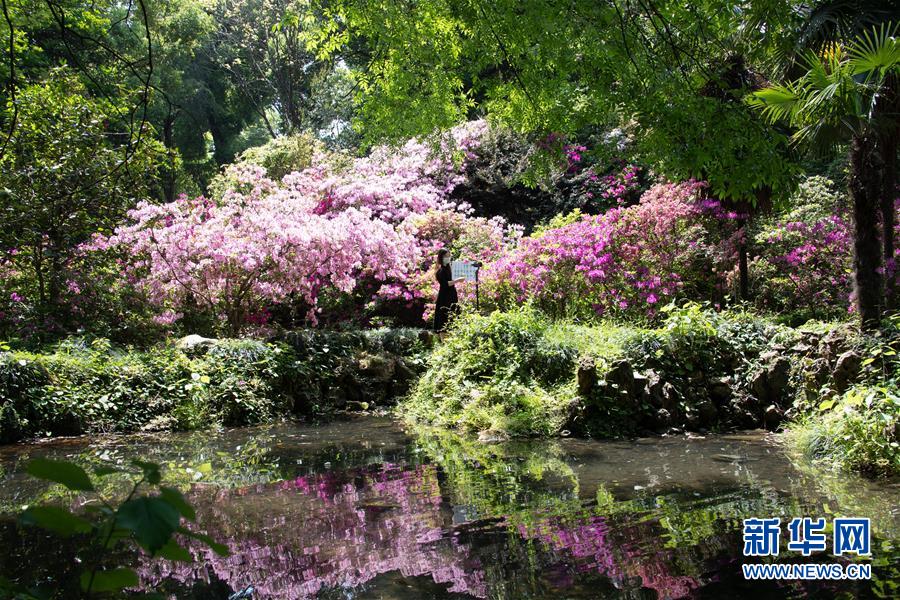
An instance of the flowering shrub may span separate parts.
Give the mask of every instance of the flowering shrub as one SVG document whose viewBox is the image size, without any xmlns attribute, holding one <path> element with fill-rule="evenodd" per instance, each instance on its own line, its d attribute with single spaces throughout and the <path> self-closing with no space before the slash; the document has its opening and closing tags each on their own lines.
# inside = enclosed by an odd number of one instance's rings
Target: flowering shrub
<svg viewBox="0 0 900 600">
<path fill-rule="evenodd" d="M 255 190 L 248 195 L 230 191 L 219 205 L 204 198 L 183 198 L 165 205 L 142 203 L 128 213 L 132 223 L 118 228 L 113 236 L 98 241 L 97 248 L 124 247 L 136 258 L 124 264 L 125 274 L 146 291 L 151 302 L 165 309 L 158 318 L 169 323 L 180 318 L 183 306 L 193 304 L 218 316 L 233 332 L 266 304 L 300 299 L 308 308 L 307 316 L 314 322 L 318 294 L 328 285 L 345 292 L 352 291 L 361 275 L 381 279 L 404 277 L 417 253 L 412 239 L 357 208 L 326 216 L 314 213 L 314 200 L 285 190 L 260 197 Z"/>
<path fill-rule="evenodd" d="M 852 280 L 851 250 L 851 234 L 849 225 L 841 216 L 829 215 L 810 222 L 792 220 L 790 216 L 758 235 L 757 240 L 765 245 L 765 252 L 751 263 L 751 272 L 757 285 L 755 299 L 757 305 L 770 311 L 787 313 L 799 311 L 809 316 L 838 316 L 847 310 Z"/>
<path fill-rule="evenodd" d="M 498 306 L 509 306 L 532 297 L 542 309 L 554 315 L 570 315 L 582 317 L 620 314 L 654 317 L 660 306 L 690 287 L 692 294 L 708 284 L 712 272 L 710 245 L 699 219 L 706 213 L 698 200 L 703 183 L 690 181 L 685 183 L 656 185 L 643 195 L 640 204 L 626 208 L 614 208 L 599 216 L 580 216 L 558 228 L 547 228 L 522 241 L 518 248 L 491 264 L 485 271 L 486 292 Z"/>
<path fill-rule="evenodd" d="M 169 326 L 190 310 L 213 316 L 233 334 L 244 324 L 266 325 L 273 316 L 272 306 L 303 307 L 307 319 L 315 324 L 324 306 L 351 315 L 367 303 L 372 310 L 388 301 L 421 315 L 436 283 L 429 273 L 436 250 L 446 246 L 466 259 L 494 260 L 522 232 L 499 218 L 472 217 L 469 205 L 450 199 L 461 168 L 486 126 L 483 122 L 472 122 L 454 129 L 434 141 L 411 140 L 398 149 L 376 148 L 370 156 L 352 160 L 340 155 L 316 154 L 313 166 L 285 175 L 280 183 L 268 178 L 266 168 L 244 161 L 228 167 L 219 182 L 227 182 L 215 199 L 182 197 L 164 206 L 143 202 L 128 213 L 129 220 L 111 236 L 97 239 L 92 247 L 99 250 L 118 248 L 130 255 L 122 264 L 127 277 L 160 309 L 156 321 Z"/>
<path fill-rule="evenodd" d="M 754 249 L 758 254 L 749 264 L 753 301 L 760 309 L 785 314 L 789 320 L 804 321 L 810 317 L 827 318 L 839 317 L 847 313 L 852 285 L 852 237 L 849 219 L 840 205 L 840 197 L 831 188 L 831 182 L 821 177 L 812 177 L 801 184 L 791 201 L 792 208 L 790 212 L 763 220 L 759 225 L 754 237 Z"/>
</svg>

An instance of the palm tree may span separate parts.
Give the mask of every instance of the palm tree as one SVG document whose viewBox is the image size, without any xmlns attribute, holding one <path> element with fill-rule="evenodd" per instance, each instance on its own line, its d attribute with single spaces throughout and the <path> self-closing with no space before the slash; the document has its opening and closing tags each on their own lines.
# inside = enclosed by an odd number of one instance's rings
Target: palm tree
<svg viewBox="0 0 900 600">
<path fill-rule="evenodd" d="M 884 147 L 878 141 L 882 127 L 896 127 L 898 115 L 887 108 L 885 95 L 892 79 L 900 75 L 900 44 L 895 36 L 896 26 L 883 25 L 858 37 L 848 44 L 832 43 L 818 52 L 805 52 L 804 57 L 806 72 L 794 81 L 771 86 L 751 95 L 749 100 L 771 123 L 782 122 L 796 129 L 793 139 L 796 144 L 822 148 L 849 142 L 850 179 L 849 190 L 853 204 L 854 246 L 854 275 L 856 304 L 864 330 L 875 328 L 880 321 L 884 298 L 881 272 L 882 252 L 878 231 Z"/>
<path fill-rule="evenodd" d="M 796 41 L 795 54 L 804 50 L 820 51 L 838 41 L 853 39 L 874 28 L 894 23 L 897 18 L 897 0 L 821 0 L 812 4 L 798 7 L 803 19 Z M 895 119 L 893 125 L 885 124 L 879 128 L 877 143 L 880 147 L 879 153 L 884 163 L 883 167 L 880 206 L 881 210 L 883 259 L 886 263 L 894 258 L 895 200 L 897 196 L 897 155 L 900 136 L 900 119 Z M 883 113 L 900 114 L 900 77 L 893 76 L 887 79 L 880 108 Z M 895 308 L 896 298 L 893 282 L 890 278 L 886 283 L 886 304 L 888 309 Z"/>
</svg>

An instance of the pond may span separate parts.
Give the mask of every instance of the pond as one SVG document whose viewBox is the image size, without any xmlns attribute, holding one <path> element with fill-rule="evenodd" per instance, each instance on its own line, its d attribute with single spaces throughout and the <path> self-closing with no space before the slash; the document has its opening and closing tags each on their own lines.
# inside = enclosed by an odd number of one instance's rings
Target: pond
<svg viewBox="0 0 900 600">
<path fill-rule="evenodd" d="M 133 554 L 114 558 L 137 565 L 143 587 L 177 598 L 222 599 L 252 586 L 254 599 L 329 598 L 775 598 L 896 597 L 900 574 L 900 486 L 827 473 L 786 457 L 773 435 L 764 432 L 698 437 L 670 437 L 609 442 L 567 439 L 486 444 L 441 430 L 405 430 L 389 418 L 367 417 L 320 426 L 289 425 L 194 433 L 63 439 L 34 444 L 0 447 L 0 570 L 7 578 L 73 586 L 81 559 L 79 546 L 16 524 L 13 511 L 36 501 L 79 502 L 22 474 L 26 460 L 38 456 L 73 459 L 85 464 L 122 463 L 134 458 L 159 462 L 197 508 L 199 527 L 230 547 L 232 554 L 224 559 L 201 547 L 192 547 L 194 563 L 174 563 Z M 742 518 L 778 516 L 784 525 L 794 516 L 858 516 L 872 519 L 873 577 L 867 581 L 744 581 L 740 564 L 766 560 L 743 558 Z M 781 563 L 848 561 L 823 551 L 808 558 L 786 550 L 787 534 L 783 524 Z M 112 481 L 105 492 L 114 497 L 125 485 Z"/>
</svg>

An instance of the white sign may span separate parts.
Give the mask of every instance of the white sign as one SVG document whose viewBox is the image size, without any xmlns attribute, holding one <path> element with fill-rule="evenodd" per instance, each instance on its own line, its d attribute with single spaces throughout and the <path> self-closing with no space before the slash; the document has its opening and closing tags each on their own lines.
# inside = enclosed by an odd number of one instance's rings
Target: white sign
<svg viewBox="0 0 900 600">
<path fill-rule="evenodd" d="M 471 261 L 453 261 L 451 262 L 452 280 L 463 278 L 467 281 L 476 281 L 476 274 L 478 269 Z"/>
</svg>

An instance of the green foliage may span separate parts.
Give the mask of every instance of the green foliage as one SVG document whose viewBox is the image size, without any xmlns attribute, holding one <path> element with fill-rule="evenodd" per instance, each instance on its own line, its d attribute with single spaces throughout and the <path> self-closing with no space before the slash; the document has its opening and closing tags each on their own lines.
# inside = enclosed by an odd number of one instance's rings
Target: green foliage
<svg viewBox="0 0 900 600">
<path fill-rule="evenodd" d="M 84 515 L 78 515 L 60 506 L 28 506 L 19 518 L 23 525 L 40 527 L 61 536 L 79 536 L 89 557 L 80 578 L 81 589 L 85 596 L 114 594 L 139 583 L 138 573 L 128 568 L 105 568 L 104 558 L 114 553 L 117 547 L 127 543 L 141 548 L 151 556 L 186 562 L 193 562 L 192 554 L 179 544 L 179 538 L 199 540 L 219 555 L 228 556 L 228 549 L 203 534 L 187 529 L 182 520 L 194 522 L 196 513 L 180 492 L 173 488 L 160 486 L 161 476 L 160 465 L 133 459 L 129 468 L 104 466 L 93 470 L 94 479 L 100 480 L 113 474 L 123 474 L 131 478 L 131 491 L 125 499 L 115 506 L 97 492 L 91 478 L 85 470 L 71 462 L 35 458 L 27 467 L 28 473 L 37 478 L 60 484 L 71 491 L 92 493 Z M 41 584 L 33 586 L 1 580 L 0 590 L 19 598 L 49 598 L 54 591 Z"/>
<path fill-rule="evenodd" d="M 309 330 L 290 332 L 282 339 L 294 352 L 296 360 L 290 367 L 291 379 L 296 383 L 291 390 L 298 405 L 310 407 L 314 412 L 326 412 L 350 400 L 373 404 L 391 403 L 394 398 L 406 392 L 416 375 L 423 369 L 428 349 L 420 330 L 399 328 L 358 331 L 323 331 Z"/>
<path fill-rule="evenodd" d="M 118 114 L 118 108 L 107 101 L 92 98 L 87 90 L 68 69 L 52 71 L 46 80 L 18 90 L 17 104 L 4 107 L 2 119 L 9 122 L 15 113 L 17 123 L 5 152 L 0 158 L 0 244 L 3 248 L 0 263 L 4 275 L 0 284 L 4 305 L 13 293 L 16 299 L 5 312 L 0 327 L 17 320 L 42 325 L 48 317 L 60 327 L 78 308 L 70 297 L 78 282 L 77 246 L 89 240 L 94 233 L 109 231 L 126 210 L 146 195 L 158 162 L 157 147 L 149 134 L 131 137 L 116 131 L 113 124 Z M 31 307 L 32 313 L 23 313 L 25 307 Z"/>
<path fill-rule="evenodd" d="M 0 352 L 0 442 L 10 442 L 32 435 L 53 435 L 145 429 L 192 429 L 218 425 L 234 426 L 270 422 L 299 413 L 318 412 L 335 408 L 353 399 L 383 405 L 404 391 L 423 364 L 426 348 L 417 330 L 375 330 L 362 332 L 305 331 L 287 334 L 282 342 L 269 343 L 253 340 L 218 340 L 206 350 L 187 353 L 170 344 L 141 351 L 113 347 L 107 340 L 70 338 L 45 353 L 18 351 Z"/>
<path fill-rule="evenodd" d="M 808 457 L 838 470 L 857 471 L 872 476 L 892 476 L 900 474 L 900 388 L 892 385 L 860 385 L 849 390 L 837 401 L 824 401 L 822 414 L 808 413 L 790 428 L 787 438 L 790 445 Z"/>
<path fill-rule="evenodd" d="M 811 319 L 839 320 L 847 318 L 852 269 L 846 196 L 838 193 L 832 181 L 821 176 L 813 176 L 804 180 L 787 202 L 787 209 L 754 220 L 751 231 L 753 238 L 752 248 L 759 253 L 749 261 L 750 300 L 756 308 L 789 325 L 798 326 Z"/>
<path fill-rule="evenodd" d="M 359 75 L 359 115 L 369 138 L 411 136 L 450 126 L 476 110 L 521 132 L 562 132 L 569 135 L 602 123 L 634 124 L 639 151 L 659 163 L 657 172 L 671 179 L 693 177 L 709 181 L 717 197 L 755 203 L 758 191 L 788 189 L 795 171 L 783 137 L 739 101 L 791 45 L 796 16 L 788 1 L 759 8 L 728 1 L 637 3 L 622 7 L 616 4 L 579 1 L 562 5 L 548 3 L 493 2 L 489 7 L 471 0 L 450 4 L 428 0 L 409 6 L 383 1 L 342 0 L 338 2 L 313 2 L 311 12 L 329 10 L 343 26 L 323 24 L 310 34 L 321 55 L 333 55 L 361 39 L 380 49 Z"/>
<path fill-rule="evenodd" d="M 857 343 L 862 359 L 858 383 L 839 396 L 829 389 L 812 403 L 802 402 L 797 405 L 804 411 L 800 419 L 790 427 L 787 433 L 788 444 L 798 453 L 840 471 L 857 471 L 872 476 L 895 476 L 900 474 L 900 357 L 900 318 L 894 316 L 882 331 L 873 336 L 861 336 Z"/>
<path fill-rule="evenodd" d="M 16 428 L 3 428 L 0 434 L 7 442 L 25 435 L 57 434 L 108 431 L 128 431 L 140 428 L 196 428 L 214 423 L 233 424 L 259 423 L 289 413 L 281 405 L 290 400 L 281 393 L 281 374 L 276 367 L 285 348 L 255 342 L 226 341 L 207 355 L 191 358 L 172 347 L 165 346 L 142 352 L 120 352 L 99 344 L 75 349 L 61 345 L 51 355 L 17 352 L 0 354 L 0 372 L 6 384 L 3 396 L 3 407 L 18 417 Z"/>
<path fill-rule="evenodd" d="M 448 338 L 429 357 L 427 370 L 401 408 L 404 415 L 412 420 L 476 431 L 491 430 L 520 435 L 554 435 L 564 426 L 575 399 L 573 380 L 577 351 L 571 343 L 550 337 L 551 322 L 533 308 L 527 306 L 511 312 L 494 312 L 488 317 L 471 314 L 456 320 Z"/>
<path fill-rule="evenodd" d="M 793 139 L 796 143 L 806 145 L 817 152 L 847 141 L 851 136 L 864 136 L 896 119 L 895 115 L 881 115 L 875 105 L 886 92 L 892 78 L 900 71 L 900 43 L 895 36 L 898 26 L 883 24 L 844 44 L 834 43 L 821 53 L 807 52 L 804 57 L 806 72 L 797 80 L 770 86 L 751 95 L 747 101 L 773 123 L 784 122 L 794 128 Z"/>
<path fill-rule="evenodd" d="M 272 139 L 262 145 L 250 148 L 241 153 L 235 163 L 214 178 L 209 187 L 211 197 L 220 198 L 227 190 L 241 190 L 240 170 L 242 166 L 259 166 L 265 168 L 267 177 L 278 182 L 286 175 L 294 171 L 301 171 L 311 165 L 313 157 L 317 151 L 321 150 L 322 144 L 308 133 L 297 133 Z"/>
<path fill-rule="evenodd" d="M 457 320 L 445 341 L 428 358 L 428 368 L 398 410 L 411 421 L 472 431 L 492 431 L 515 435 L 557 435 L 565 428 L 607 437 L 616 437 L 638 431 L 651 409 L 642 399 L 604 379 L 627 362 L 630 378 L 632 371 L 653 372 L 676 389 L 682 413 L 690 413 L 708 396 L 707 387 L 713 378 L 748 373 L 753 362 L 780 329 L 748 314 L 715 312 L 702 304 L 688 303 L 681 307 L 671 305 L 664 308 L 665 319 L 659 329 L 649 330 L 605 324 L 588 327 L 550 319 L 528 305 L 509 312 L 495 312 L 488 316 L 469 314 Z M 576 365 L 596 370 L 598 384 L 577 394 Z"/>
</svg>

